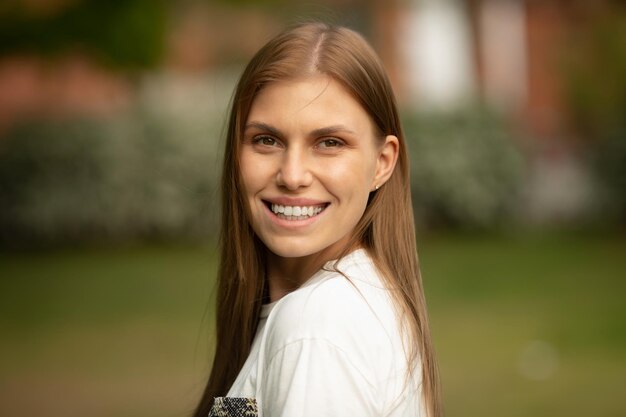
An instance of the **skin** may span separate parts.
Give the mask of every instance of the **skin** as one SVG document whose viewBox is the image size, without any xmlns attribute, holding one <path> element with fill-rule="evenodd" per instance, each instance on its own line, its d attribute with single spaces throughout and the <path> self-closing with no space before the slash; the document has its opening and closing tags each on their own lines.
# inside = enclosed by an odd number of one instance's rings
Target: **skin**
<svg viewBox="0 0 626 417">
<path fill-rule="evenodd" d="M 339 82 L 325 75 L 317 75 L 300 79 L 274 82 L 266 86 L 255 98 L 246 123 L 241 154 L 241 174 L 251 212 L 251 223 L 255 232 L 267 247 L 270 301 L 274 301 L 300 286 L 326 262 L 335 259 L 348 242 L 355 227 L 365 210 L 369 193 L 385 183 L 393 172 L 398 154 L 398 139 L 394 136 L 381 137 L 369 116 L 361 106 Z M 305 199 L 326 206 L 320 214 L 304 221 L 291 222 L 280 219 L 268 209 L 267 202 L 293 202 L 293 199 Z"/>
</svg>

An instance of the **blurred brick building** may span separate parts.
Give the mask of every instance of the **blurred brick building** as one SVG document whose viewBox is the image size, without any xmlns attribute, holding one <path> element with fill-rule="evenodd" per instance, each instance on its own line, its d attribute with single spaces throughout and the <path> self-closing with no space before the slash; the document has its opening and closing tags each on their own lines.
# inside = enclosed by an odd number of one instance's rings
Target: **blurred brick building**
<svg viewBox="0 0 626 417">
<path fill-rule="evenodd" d="M 557 138 L 569 134 L 568 111 L 564 98 L 563 83 L 563 61 L 572 48 L 572 41 L 591 24 L 614 11 L 613 2 L 601 0 L 591 2 L 559 0 L 414 0 L 412 1 L 374 2 L 373 15 L 375 40 L 390 72 L 401 102 L 422 109 L 453 109 L 477 98 L 505 114 L 509 114 L 532 136 L 540 138 Z"/>
</svg>

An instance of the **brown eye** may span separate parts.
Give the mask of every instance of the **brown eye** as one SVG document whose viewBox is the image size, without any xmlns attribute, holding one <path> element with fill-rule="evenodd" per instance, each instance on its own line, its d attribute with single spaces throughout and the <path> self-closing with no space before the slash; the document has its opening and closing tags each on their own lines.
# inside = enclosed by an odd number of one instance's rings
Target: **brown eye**
<svg viewBox="0 0 626 417">
<path fill-rule="evenodd" d="M 328 138 L 320 142 L 319 146 L 326 149 L 331 148 L 337 148 L 342 146 L 343 144 L 340 140 L 333 138 Z"/>
<path fill-rule="evenodd" d="M 254 138 L 254 143 L 266 146 L 275 146 L 277 145 L 277 141 L 273 137 L 264 135 L 262 136 L 258 136 Z"/>
</svg>

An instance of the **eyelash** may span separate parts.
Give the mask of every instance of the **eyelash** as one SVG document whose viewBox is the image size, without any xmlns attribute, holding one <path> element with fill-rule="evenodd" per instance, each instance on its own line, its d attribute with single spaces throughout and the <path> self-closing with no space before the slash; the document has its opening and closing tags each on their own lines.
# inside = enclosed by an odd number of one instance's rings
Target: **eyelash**
<svg viewBox="0 0 626 417">
<path fill-rule="evenodd" d="M 346 144 L 341 140 L 337 138 L 331 137 L 319 141 L 316 146 L 323 149 L 340 148 Z M 278 144 L 280 142 L 271 136 L 267 135 L 259 135 L 252 138 L 252 143 L 256 145 L 257 144 L 263 146 L 267 146 L 272 147 Z M 272 144 L 262 143 L 266 140 L 270 140 L 273 142 Z M 321 146 L 325 143 L 327 144 L 332 142 L 332 146 Z"/>
<path fill-rule="evenodd" d="M 278 143 L 278 140 L 270 136 L 266 135 L 259 135 L 254 137 L 253 136 L 252 142 L 253 144 L 257 144 L 265 146 L 273 146 Z M 268 145 L 262 142 L 266 139 L 268 139 L 274 142 L 272 145 Z"/>
<path fill-rule="evenodd" d="M 344 144 L 342 141 L 336 138 L 327 138 L 320 141 L 319 144 L 320 145 L 326 142 L 333 142 L 334 144 L 333 146 L 327 147 L 329 146 L 323 147 L 327 149 L 330 148 L 339 148 L 343 146 Z"/>
</svg>

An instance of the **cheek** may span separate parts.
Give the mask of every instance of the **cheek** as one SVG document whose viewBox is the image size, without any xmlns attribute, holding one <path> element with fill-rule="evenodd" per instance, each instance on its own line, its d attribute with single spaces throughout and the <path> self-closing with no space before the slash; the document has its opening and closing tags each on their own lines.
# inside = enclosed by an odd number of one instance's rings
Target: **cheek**
<svg viewBox="0 0 626 417">
<path fill-rule="evenodd" d="M 375 165 L 369 159 L 361 158 L 353 158 L 342 163 L 332 163 L 328 164 L 320 171 L 324 178 L 328 189 L 339 197 L 345 199 L 367 200 L 370 190 L 370 185 L 373 179 L 375 169 Z"/>
<path fill-rule="evenodd" d="M 240 161 L 241 178 L 244 186 L 248 194 L 252 194 L 260 188 L 264 182 L 266 175 L 263 171 L 264 164 L 259 163 L 258 158 L 255 158 L 253 154 L 244 150 L 241 154 Z"/>
<path fill-rule="evenodd" d="M 255 176 L 253 175 L 252 174 L 250 170 L 242 167 L 241 174 L 241 180 L 247 194 L 251 193 L 252 192 L 257 188 L 257 184 L 255 182 Z"/>
<path fill-rule="evenodd" d="M 349 178 L 351 182 L 355 182 L 359 180 L 365 181 L 365 178 L 370 177 L 373 171 L 371 158 L 367 157 L 361 151 L 357 151 L 336 160 L 329 160 L 327 164 L 325 164 L 324 171 L 337 178 Z"/>
</svg>

